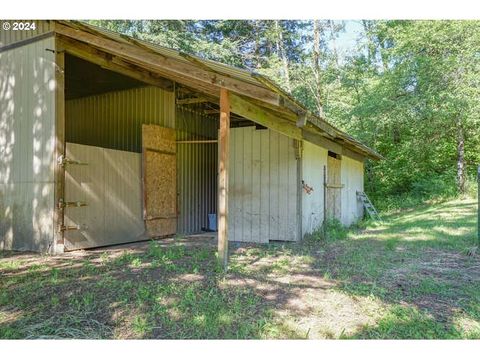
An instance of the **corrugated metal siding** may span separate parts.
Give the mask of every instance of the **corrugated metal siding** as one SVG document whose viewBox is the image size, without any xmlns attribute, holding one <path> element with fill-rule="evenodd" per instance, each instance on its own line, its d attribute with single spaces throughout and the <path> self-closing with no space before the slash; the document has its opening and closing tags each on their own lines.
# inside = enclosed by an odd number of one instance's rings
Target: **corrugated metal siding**
<svg viewBox="0 0 480 360">
<path fill-rule="evenodd" d="M 230 139 L 229 213 L 229 240 L 234 241 L 257 242 L 263 243 L 273 240 L 296 241 L 298 236 L 297 227 L 297 178 L 295 153 L 292 139 L 271 130 L 257 130 L 253 127 L 231 128 Z"/>
<path fill-rule="evenodd" d="M 177 140 L 217 139 L 217 117 L 201 113 L 198 106 L 175 106 L 174 94 L 154 87 L 146 87 L 109 93 L 67 101 L 66 106 L 66 138 L 68 142 L 141 153 L 141 124 L 153 124 L 176 129 Z M 208 213 L 216 213 L 217 155 L 217 144 L 177 144 L 177 175 L 178 211 L 177 232 L 181 234 L 199 233 L 208 223 Z"/>
<path fill-rule="evenodd" d="M 208 228 L 208 214 L 216 213 L 217 203 L 217 157 L 218 149 L 217 144 L 207 144 L 177 144 L 177 183 L 179 216 L 177 226 L 177 232 L 181 234 L 191 234 L 200 232 L 202 228 Z M 195 140 L 216 139 L 218 117 L 204 115 L 194 106 L 177 106 L 177 140 Z"/>
<path fill-rule="evenodd" d="M 80 226 L 81 230 L 70 230 L 65 233 L 66 247 L 69 250 L 129 242 L 145 238 L 142 203 L 141 158 L 141 154 L 77 144 L 67 143 L 66 150 L 69 159 L 86 163 L 89 165 L 67 165 L 66 174 L 65 201 L 69 202 L 84 201 L 88 206 L 80 207 L 67 207 L 65 213 L 65 226 Z"/>
<path fill-rule="evenodd" d="M 66 101 L 66 141 L 69 142 L 120 150 L 135 152 L 141 153 L 141 124 L 151 124 L 175 129 L 175 101 L 174 94 L 155 87 L 145 87 L 122 91 L 112 92 L 94 96 Z"/>
<path fill-rule="evenodd" d="M 53 30 L 53 25 L 51 21 L 43 20 L 2 20 L 0 23 L 2 24 L 2 28 L 0 28 L 0 47 L 18 42 Z M 36 26 L 36 30 L 13 30 L 13 22 L 33 23 L 34 22 Z M 3 23 L 8 22 L 10 25 L 10 30 L 3 30 Z"/>
<path fill-rule="evenodd" d="M 303 169 L 302 171 L 304 183 L 314 190 L 309 194 L 302 190 L 302 231 L 303 235 L 311 233 L 317 229 L 322 225 L 324 216 L 324 166 L 326 166 L 328 153 L 327 149 L 315 145 L 308 142 L 303 142 L 303 156 L 302 163 Z"/>
<path fill-rule="evenodd" d="M 363 214 L 363 207 L 361 203 L 357 198 L 356 191 L 364 191 L 364 163 L 342 155 L 341 168 L 341 178 L 344 185 L 341 192 L 341 196 L 342 208 L 341 213 L 342 223 L 348 226 L 362 218 Z"/>
<path fill-rule="evenodd" d="M 54 204 L 54 172 L 55 77 L 54 54 L 44 49 L 54 49 L 54 38 L 50 38 L 0 53 L 0 215 L 0 248 L 25 250 L 46 251 L 53 238 L 54 230 L 53 218 Z"/>
</svg>

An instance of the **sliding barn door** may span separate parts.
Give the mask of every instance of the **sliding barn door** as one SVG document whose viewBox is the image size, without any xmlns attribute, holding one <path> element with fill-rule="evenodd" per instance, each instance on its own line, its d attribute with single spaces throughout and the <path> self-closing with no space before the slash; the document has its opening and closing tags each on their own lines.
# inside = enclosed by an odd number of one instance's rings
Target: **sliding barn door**
<svg viewBox="0 0 480 360">
<path fill-rule="evenodd" d="M 341 183 L 341 160 L 331 156 L 327 156 L 327 183 L 325 186 L 327 187 L 326 192 L 327 201 L 326 208 L 327 218 L 335 218 L 341 221 L 341 190 L 343 186 Z"/>
<path fill-rule="evenodd" d="M 147 235 L 153 237 L 157 237 L 171 235 L 176 233 L 177 210 L 176 205 L 176 153 L 175 130 L 154 125 L 142 125 L 142 132 L 143 179 L 144 190 L 144 218 L 146 227 Z"/>
</svg>

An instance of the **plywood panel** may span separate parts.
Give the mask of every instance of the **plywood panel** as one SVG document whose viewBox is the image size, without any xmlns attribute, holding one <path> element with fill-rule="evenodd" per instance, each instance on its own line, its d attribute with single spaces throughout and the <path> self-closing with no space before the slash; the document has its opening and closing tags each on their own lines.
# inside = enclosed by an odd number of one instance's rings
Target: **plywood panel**
<svg viewBox="0 0 480 360">
<path fill-rule="evenodd" d="M 175 234 L 176 230 L 176 219 L 177 215 L 176 210 L 177 195 L 176 188 L 176 153 L 175 130 L 152 125 L 142 125 L 143 161 L 144 194 L 145 212 L 144 216 L 146 223 L 147 233 L 151 236 L 162 236 Z"/>
<path fill-rule="evenodd" d="M 235 241 L 267 242 L 271 240 L 293 241 L 297 240 L 296 221 L 296 162 L 292 140 L 271 130 L 257 130 L 253 127 L 231 128 L 231 146 L 230 161 L 232 168 L 229 179 L 229 204 L 230 220 L 229 224 L 230 240 Z"/>
</svg>

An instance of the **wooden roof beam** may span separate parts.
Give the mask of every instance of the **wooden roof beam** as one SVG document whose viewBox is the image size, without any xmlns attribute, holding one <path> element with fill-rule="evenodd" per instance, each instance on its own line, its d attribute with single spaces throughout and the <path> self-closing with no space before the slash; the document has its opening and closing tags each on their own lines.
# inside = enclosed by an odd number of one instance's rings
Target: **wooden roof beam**
<svg viewBox="0 0 480 360">
<path fill-rule="evenodd" d="M 194 98 L 190 98 L 178 99 L 176 101 L 177 105 L 182 105 L 195 104 L 209 102 L 209 101 L 207 98 L 203 97 L 192 97 Z"/>
<path fill-rule="evenodd" d="M 55 32 L 62 35 L 85 42 L 102 50 L 124 58 L 130 62 L 141 65 L 147 65 L 153 69 L 160 70 L 169 75 L 186 76 L 206 85 L 214 85 L 218 89 L 221 87 L 239 94 L 260 100 L 275 105 L 279 105 L 281 100 L 280 95 L 264 87 L 246 83 L 246 82 L 213 72 L 194 64 L 186 60 L 180 61 L 160 54 L 138 46 L 133 43 L 123 42 L 121 43 L 107 37 L 70 27 L 57 21 L 55 28 Z"/>
<path fill-rule="evenodd" d="M 59 37 L 59 45 L 61 49 L 66 51 L 67 53 L 100 66 L 105 69 L 124 75 L 143 82 L 169 91 L 173 91 L 173 81 L 159 77 L 145 70 L 117 59 L 111 55 L 92 48 L 86 44 L 63 37 Z"/>
</svg>

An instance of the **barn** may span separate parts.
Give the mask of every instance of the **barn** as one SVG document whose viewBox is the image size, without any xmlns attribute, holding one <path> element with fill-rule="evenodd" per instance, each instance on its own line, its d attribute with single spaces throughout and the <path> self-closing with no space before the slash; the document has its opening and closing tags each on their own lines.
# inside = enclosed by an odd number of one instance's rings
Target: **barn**
<svg viewBox="0 0 480 360">
<path fill-rule="evenodd" d="M 220 258 L 225 260 L 229 241 L 243 242 L 298 241 L 319 227 L 326 218 L 335 217 L 348 226 L 363 216 L 363 207 L 356 193 L 363 190 L 365 159 L 381 160 L 379 154 L 330 124 L 323 118 L 311 112 L 267 78 L 256 73 L 211 61 L 74 21 L 36 21 L 35 26 L 23 31 L 1 31 L 0 40 L 0 248 L 54 253 L 136 241 L 165 236 L 196 234 L 210 228 L 217 231 Z"/>
</svg>

